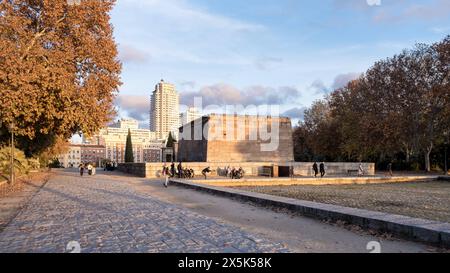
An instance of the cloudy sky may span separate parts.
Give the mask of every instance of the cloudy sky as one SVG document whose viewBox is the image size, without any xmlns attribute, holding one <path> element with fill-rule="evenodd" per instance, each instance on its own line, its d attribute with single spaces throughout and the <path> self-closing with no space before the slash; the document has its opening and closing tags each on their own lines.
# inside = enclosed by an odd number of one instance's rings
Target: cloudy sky
<svg viewBox="0 0 450 273">
<path fill-rule="evenodd" d="M 181 95 L 183 104 L 192 105 L 194 96 L 203 96 L 204 104 L 278 104 L 284 114 L 296 119 L 301 118 L 303 109 L 334 88 L 340 87 L 363 72 L 378 60 L 395 54 L 417 42 L 432 43 L 440 40 L 450 33 L 450 0 L 224 0 L 119 0 L 112 14 L 112 20 L 123 66 L 122 85 L 117 102 L 121 116 L 139 119 L 143 127 L 148 126 L 149 96 L 157 82 L 162 78 L 176 85 Z"/>
</svg>

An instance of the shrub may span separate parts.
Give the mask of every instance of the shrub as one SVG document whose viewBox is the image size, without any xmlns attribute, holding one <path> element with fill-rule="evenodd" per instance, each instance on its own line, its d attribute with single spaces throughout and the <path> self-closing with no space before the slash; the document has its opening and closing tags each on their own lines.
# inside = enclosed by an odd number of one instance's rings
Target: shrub
<svg viewBox="0 0 450 273">
<path fill-rule="evenodd" d="M 18 149 L 14 149 L 14 168 L 16 176 L 22 174 L 26 174 L 32 169 L 39 169 L 39 163 L 34 159 L 27 159 L 23 151 Z M 0 176 L 9 180 L 10 170 L 11 151 L 9 147 L 0 147 Z"/>
</svg>

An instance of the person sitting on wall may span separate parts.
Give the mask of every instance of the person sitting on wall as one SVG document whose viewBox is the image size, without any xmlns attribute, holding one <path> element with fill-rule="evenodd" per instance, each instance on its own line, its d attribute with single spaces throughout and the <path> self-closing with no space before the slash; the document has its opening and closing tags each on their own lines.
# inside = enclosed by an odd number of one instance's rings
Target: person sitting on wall
<svg viewBox="0 0 450 273">
<path fill-rule="evenodd" d="M 207 178 L 207 174 L 210 173 L 211 173 L 211 171 L 210 167 L 208 167 L 202 170 L 202 174 L 205 178 L 206 181 Z"/>
<path fill-rule="evenodd" d="M 183 173 L 182 162 L 179 162 L 178 166 L 177 167 L 178 174 L 178 178 L 183 178 Z"/>
<path fill-rule="evenodd" d="M 170 176 L 172 179 L 175 175 L 175 166 L 174 162 L 172 162 L 170 168 Z"/>
</svg>

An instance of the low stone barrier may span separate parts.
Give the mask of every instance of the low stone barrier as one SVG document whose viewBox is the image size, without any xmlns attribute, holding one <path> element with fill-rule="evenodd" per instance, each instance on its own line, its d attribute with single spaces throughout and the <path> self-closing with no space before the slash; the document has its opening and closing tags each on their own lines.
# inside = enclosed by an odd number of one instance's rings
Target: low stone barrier
<svg viewBox="0 0 450 273">
<path fill-rule="evenodd" d="M 177 186 L 189 188 L 214 194 L 232 198 L 242 201 L 248 201 L 266 207 L 277 207 L 287 209 L 305 216 L 321 220 L 336 221 L 342 221 L 348 224 L 359 226 L 366 229 L 374 230 L 380 232 L 386 232 L 398 237 L 421 242 L 446 248 L 450 248 L 450 224 L 436 221 L 415 218 L 404 216 L 366 210 L 312 202 L 245 191 L 235 189 L 216 187 L 208 185 L 204 185 L 188 181 L 172 179 L 171 183 Z"/>
<path fill-rule="evenodd" d="M 450 181 L 450 176 L 440 176 L 439 175 L 438 180 L 445 181 Z"/>
<path fill-rule="evenodd" d="M 146 168 L 146 163 L 120 163 L 122 164 L 118 164 L 117 169 L 118 171 L 130 174 L 135 176 L 142 177 L 147 177 Z"/>
<path fill-rule="evenodd" d="M 397 183 L 422 182 L 435 181 L 439 178 L 436 176 L 408 176 L 388 177 L 378 176 L 356 177 L 347 177 L 338 176 L 334 177 L 314 178 L 309 177 L 291 178 L 258 178 L 254 177 L 241 179 L 237 180 L 216 178 L 204 180 L 202 179 L 196 179 L 191 181 L 199 184 L 224 187 L 256 186 L 282 186 L 305 185 L 331 185 L 366 184 Z"/>
<path fill-rule="evenodd" d="M 226 163 L 187 162 L 182 164 L 185 167 L 193 169 L 197 177 L 200 176 L 203 169 L 210 167 L 213 172 L 208 176 L 213 177 L 217 177 L 224 176 L 226 167 L 244 168 L 246 178 L 247 177 L 254 177 L 263 175 L 264 167 L 272 167 L 277 166 L 286 168 L 292 166 L 294 170 L 294 175 L 299 176 L 313 176 L 312 163 L 310 162 L 258 162 Z M 118 170 L 141 177 L 152 178 L 161 178 L 163 163 L 124 163 L 118 165 Z M 327 175 L 347 175 L 349 170 L 357 170 L 360 163 L 326 163 L 326 169 Z M 365 174 L 370 176 L 375 175 L 375 163 L 362 163 Z M 170 166 L 169 162 L 166 166 Z"/>
</svg>

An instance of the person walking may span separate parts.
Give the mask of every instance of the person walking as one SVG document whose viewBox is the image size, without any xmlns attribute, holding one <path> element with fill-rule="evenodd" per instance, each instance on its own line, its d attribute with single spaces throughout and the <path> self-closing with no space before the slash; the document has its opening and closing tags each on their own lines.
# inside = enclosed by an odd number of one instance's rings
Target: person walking
<svg viewBox="0 0 450 273">
<path fill-rule="evenodd" d="M 204 169 L 203 168 L 202 173 L 205 178 L 206 181 L 207 178 L 207 174 L 210 173 L 211 173 L 211 171 L 210 167 L 208 167 Z"/>
<path fill-rule="evenodd" d="M 318 173 L 319 173 L 319 171 L 318 167 L 317 162 L 314 162 L 313 166 L 312 169 L 313 167 L 314 177 L 317 177 Z"/>
<path fill-rule="evenodd" d="M 80 176 L 82 177 L 84 173 L 84 165 L 82 164 L 79 165 Z"/>
<path fill-rule="evenodd" d="M 164 164 L 162 172 L 162 174 L 165 179 L 164 185 L 167 189 L 169 182 L 169 168 L 165 165 L 167 164 Z"/>
<path fill-rule="evenodd" d="M 358 174 L 359 176 L 363 176 L 364 175 L 364 171 L 362 163 L 360 163 L 359 166 L 358 170 Z"/>
<path fill-rule="evenodd" d="M 325 168 L 325 164 L 323 161 L 320 165 L 320 173 L 322 178 L 324 177 L 326 173 Z"/>
<path fill-rule="evenodd" d="M 88 175 L 90 175 L 91 177 L 92 173 L 92 166 L 90 163 L 87 165 Z"/>
<path fill-rule="evenodd" d="M 388 169 L 387 167 L 390 176 L 392 177 L 393 175 L 392 167 L 392 163 L 391 161 L 388 165 Z"/>
</svg>

